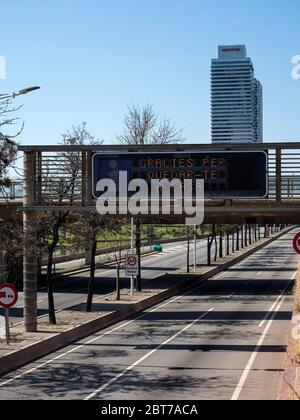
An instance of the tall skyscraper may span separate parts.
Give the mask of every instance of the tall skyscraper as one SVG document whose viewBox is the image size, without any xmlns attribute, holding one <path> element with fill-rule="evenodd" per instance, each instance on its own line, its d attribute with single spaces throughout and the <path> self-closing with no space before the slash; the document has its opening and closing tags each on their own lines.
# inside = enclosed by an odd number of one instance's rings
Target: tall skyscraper
<svg viewBox="0 0 300 420">
<path fill-rule="evenodd" d="M 261 83 L 254 76 L 254 70 L 252 61 L 247 56 L 246 48 L 243 44 L 234 46 L 219 46 L 219 50 L 218 59 L 212 59 L 211 78 L 212 106 L 212 143 L 258 143 L 263 142 L 263 92 Z"/>
</svg>

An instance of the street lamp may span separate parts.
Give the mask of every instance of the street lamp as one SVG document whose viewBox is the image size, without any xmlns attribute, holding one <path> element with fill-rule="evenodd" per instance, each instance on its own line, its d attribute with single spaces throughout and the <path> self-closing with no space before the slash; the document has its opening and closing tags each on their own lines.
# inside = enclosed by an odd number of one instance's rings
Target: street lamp
<svg viewBox="0 0 300 420">
<path fill-rule="evenodd" d="M 0 94 L 0 100 L 5 100 L 13 98 L 13 99 L 18 96 L 23 95 L 25 95 L 29 93 L 40 89 L 40 87 L 36 86 L 32 86 L 34 87 L 31 87 L 23 89 L 16 93 L 17 92 L 14 92 L 10 94 Z"/>
</svg>

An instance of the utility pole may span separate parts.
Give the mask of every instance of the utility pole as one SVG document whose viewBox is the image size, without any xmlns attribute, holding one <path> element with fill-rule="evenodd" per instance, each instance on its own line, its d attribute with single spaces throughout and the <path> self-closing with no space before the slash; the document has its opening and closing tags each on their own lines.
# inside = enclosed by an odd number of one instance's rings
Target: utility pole
<svg viewBox="0 0 300 420">
<path fill-rule="evenodd" d="M 24 300 L 24 324 L 25 332 L 37 332 L 37 257 L 36 220 L 36 214 L 32 211 L 24 211 L 23 216 L 24 249 L 23 256 L 23 278 Z M 36 163 L 36 156 L 34 152 L 26 152 L 24 155 L 24 187 L 23 207 L 33 207 L 36 203 L 35 191 Z M 10 94 L 0 94 L 0 101 L 11 99 L 15 99 L 17 96 L 26 95 L 41 88 L 38 86 L 32 86 Z"/>
<path fill-rule="evenodd" d="M 25 332 L 37 332 L 37 257 L 36 234 L 36 228 L 35 224 L 36 220 L 36 216 L 34 212 L 30 211 L 24 211 L 23 216 L 24 242 L 23 271 L 24 295 L 24 322 Z M 23 203 L 24 207 L 32 207 L 35 203 L 35 191 L 34 187 L 35 171 L 35 152 L 26 152 L 24 155 L 24 192 Z"/>
</svg>

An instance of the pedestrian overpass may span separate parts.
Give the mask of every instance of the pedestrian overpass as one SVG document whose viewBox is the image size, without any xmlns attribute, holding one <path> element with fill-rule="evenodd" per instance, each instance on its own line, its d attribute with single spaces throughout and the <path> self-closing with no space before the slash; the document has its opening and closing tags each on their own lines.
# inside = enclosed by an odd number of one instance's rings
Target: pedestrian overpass
<svg viewBox="0 0 300 420">
<path fill-rule="evenodd" d="M 138 178 L 140 174 L 150 173 L 147 168 L 153 166 L 153 159 L 149 157 L 156 153 L 158 163 L 162 156 L 176 156 L 171 165 L 175 174 L 199 174 L 198 167 L 209 164 L 214 170 L 201 172 L 202 173 L 209 172 L 208 182 L 210 189 L 205 201 L 205 223 L 256 224 L 300 224 L 300 143 L 270 143 L 265 144 L 214 145 L 196 144 L 191 145 L 105 146 L 101 145 L 79 146 L 23 146 L 18 149 L 24 153 L 24 172 L 23 197 L 24 233 L 34 229 L 36 214 L 40 212 L 96 212 L 96 207 L 93 192 L 95 165 L 93 165 L 95 153 L 105 163 L 106 158 L 110 155 L 109 166 L 111 178 L 121 162 L 121 166 L 131 161 L 130 173 L 133 179 Z M 36 301 L 37 279 L 37 255 L 25 246 L 23 259 L 24 303 L 24 323 L 26 332 L 37 332 L 37 305 Z M 252 185 L 252 177 L 256 177 L 259 184 L 265 183 L 264 188 L 265 193 L 257 197 L 230 195 L 226 189 L 229 177 L 238 179 L 240 188 L 243 184 Z M 187 215 L 179 216 L 137 216 L 137 250 L 140 250 L 140 221 L 147 223 L 184 223 Z M 236 153 L 243 156 L 243 166 L 237 161 L 234 177 L 230 173 L 233 166 L 228 156 Z M 217 190 L 218 196 L 216 198 L 215 181 L 220 186 L 224 184 L 224 197 L 221 189 Z M 245 159 L 246 153 L 253 153 L 251 166 Z M 258 165 L 253 156 L 263 161 L 262 154 L 264 158 L 263 165 Z M 259 177 L 256 171 L 252 168 L 260 168 Z M 30 236 L 31 242 L 35 238 L 34 234 Z M 197 154 L 202 156 L 201 160 L 196 158 Z M 165 166 L 170 167 L 170 161 Z M 244 174 L 239 177 L 239 171 Z M 218 165 L 223 169 L 216 169 Z"/>
<path fill-rule="evenodd" d="M 300 143 L 266 143 L 264 144 L 238 144 L 234 145 L 208 144 L 174 145 L 120 146 L 116 145 L 110 146 L 97 145 L 89 146 L 22 146 L 18 149 L 24 153 L 25 159 L 24 211 L 28 212 L 57 211 L 67 210 L 77 212 L 95 211 L 95 203 L 92 192 L 92 182 L 93 176 L 92 159 L 93 153 L 114 156 L 137 154 L 144 156 L 153 153 L 167 154 L 174 153 L 179 154 L 200 153 L 204 154 L 219 153 L 225 153 L 264 152 L 267 156 L 266 179 L 268 184 L 267 195 L 263 198 L 250 197 L 246 198 L 222 197 L 209 198 L 205 200 L 205 223 L 235 224 L 240 223 L 280 223 L 291 224 L 300 223 Z M 143 217 L 145 222 L 164 223 L 184 223 L 184 217 L 172 216 Z M 72 187 L 72 197 L 70 201 L 70 189 L 62 196 L 58 196 L 56 191 L 60 191 L 71 181 Z M 72 166 L 75 162 L 79 169 L 72 185 Z M 246 175 L 245 182 L 254 175 L 250 172 Z"/>
</svg>

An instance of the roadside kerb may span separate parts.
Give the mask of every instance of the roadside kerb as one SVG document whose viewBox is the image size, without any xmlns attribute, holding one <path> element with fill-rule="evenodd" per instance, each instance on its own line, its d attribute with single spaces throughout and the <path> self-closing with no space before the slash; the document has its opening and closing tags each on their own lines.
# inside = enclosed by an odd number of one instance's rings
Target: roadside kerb
<svg viewBox="0 0 300 420">
<path fill-rule="evenodd" d="M 219 274 L 234 265 L 240 262 L 291 231 L 295 227 L 286 229 L 266 240 L 262 243 L 247 250 L 241 254 L 233 257 L 213 268 L 209 268 L 203 273 L 186 274 L 179 271 L 178 274 L 185 275 L 185 280 L 178 283 L 175 286 L 154 295 L 139 302 L 131 304 L 124 308 L 87 322 L 77 327 L 73 327 L 66 331 L 59 333 L 19 350 L 15 351 L 4 356 L 0 360 L 0 375 L 8 373 L 36 360 L 98 332 L 152 307 L 172 297 L 178 293 L 194 287 L 196 283 L 207 280 Z M 166 277 L 162 275 L 161 282 Z M 168 277 L 173 276 L 170 273 Z"/>
<path fill-rule="evenodd" d="M 292 332 L 291 334 L 287 351 L 284 362 L 283 367 L 283 371 L 282 380 L 279 393 L 278 392 L 277 400 L 300 400 L 300 367 L 299 360 L 295 360 L 295 352 L 299 350 L 299 341 L 294 338 Z M 300 315 L 295 303 L 291 325 L 291 330 L 297 327 L 298 319 L 299 315 Z M 300 284 L 300 263 L 298 267 L 297 280 L 298 284 Z"/>
</svg>

